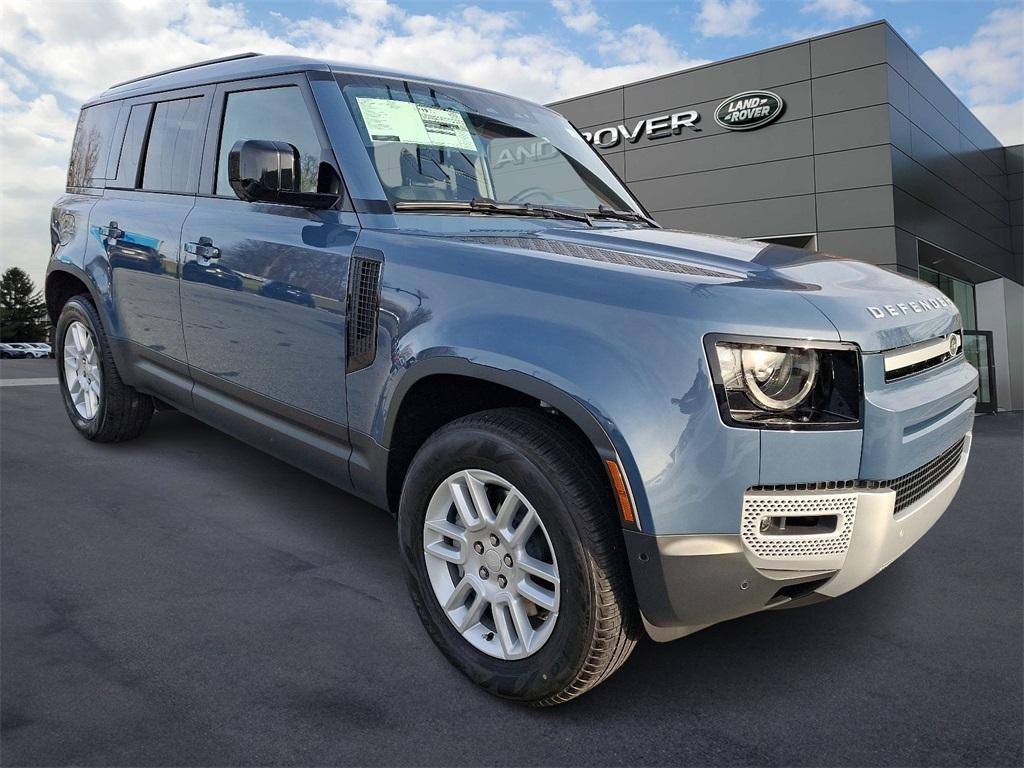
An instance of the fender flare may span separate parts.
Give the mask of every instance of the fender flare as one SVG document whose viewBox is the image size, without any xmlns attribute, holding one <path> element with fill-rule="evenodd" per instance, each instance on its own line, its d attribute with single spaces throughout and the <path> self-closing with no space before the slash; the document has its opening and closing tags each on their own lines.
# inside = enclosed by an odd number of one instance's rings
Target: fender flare
<svg viewBox="0 0 1024 768">
<path fill-rule="evenodd" d="M 48 294 L 51 277 L 57 273 L 63 273 L 71 275 L 85 285 L 104 325 L 104 331 L 110 334 L 111 330 L 111 320 L 109 316 L 109 308 L 106 302 L 102 300 L 100 292 L 92 276 L 83 269 L 72 263 L 61 261 L 52 261 L 48 267 L 44 281 L 44 297 Z M 50 318 L 52 323 L 55 325 L 60 316 Z M 48 313 L 50 310 L 49 301 L 47 301 Z"/>
<path fill-rule="evenodd" d="M 462 357 L 431 357 L 417 362 L 400 378 L 391 396 L 384 423 L 382 436 L 384 447 L 390 448 L 396 418 L 407 393 L 418 382 L 432 375 L 455 375 L 485 381 L 512 389 L 549 404 L 568 418 L 584 433 L 602 459 L 617 460 L 621 457 L 609 435 L 613 430 L 613 424 L 594 412 L 574 396 L 550 383 L 520 371 L 501 369 L 473 362 Z"/>
</svg>

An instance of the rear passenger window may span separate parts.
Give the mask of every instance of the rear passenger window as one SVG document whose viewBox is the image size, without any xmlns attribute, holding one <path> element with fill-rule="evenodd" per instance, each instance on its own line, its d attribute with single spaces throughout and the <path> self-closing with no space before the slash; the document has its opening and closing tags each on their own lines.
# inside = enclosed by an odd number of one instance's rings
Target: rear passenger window
<svg viewBox="0 0 1024 768">
<path fill-rule="evenodd" d="M 138 187 L 141 156 L 153 108 L 153 104 L 140 104 L 132 107 L 131 109 L 116 173 L 116 186 L 130 189 Z"/>
<path fill-rule="evenodd" d="M 145 158 L 141 188 L 145 190 L 186 193 L 195 193 L 197 186 L 205 126 L 205 112 L 201 97 L 158 103 L 155 108 Z"/>
<path fill-rule="evenodd" d="M 120 107 L 120 101 L 84 108 L 80 114 L 71 153 L 68 170 L 67 183 L 68 187 L 83 187 L 92 185 L 95 181 L 105 179 L 111 145 Z"/>
<path fill-rule="evenodd" d="M 218 172 L 215 194 L 234 197 L 228 178 L 228 156 L 234 144 L 241 139 L 260 139 L 286 142 L 295 146 L 300 153 L 301 169 L 299 190 L 305 192 L 317 192 L 321 147 L 312 118 L 299 88 L 293 86 L 228 93 L 224 114 L 218 158 Z"/>
</svg>

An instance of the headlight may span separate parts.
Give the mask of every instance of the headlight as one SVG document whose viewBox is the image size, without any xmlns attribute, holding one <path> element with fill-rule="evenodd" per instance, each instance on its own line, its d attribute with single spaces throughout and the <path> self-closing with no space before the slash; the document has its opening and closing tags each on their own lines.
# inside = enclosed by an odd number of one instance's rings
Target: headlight
<svg viewBox="0 0 1024 768">
<path fill-rule="evenodd" d="M 786 344 L 780 340 L 742 340 L 718 337 L 707 340 L 709 357 L 716 363 L 715 382 L 723 417 L 729 423 L 738 426 L 777 428 L 841 428 L 858 424 L 861 394 L 859 356 L 855 347 L 831 343 Z"/>
</svg>

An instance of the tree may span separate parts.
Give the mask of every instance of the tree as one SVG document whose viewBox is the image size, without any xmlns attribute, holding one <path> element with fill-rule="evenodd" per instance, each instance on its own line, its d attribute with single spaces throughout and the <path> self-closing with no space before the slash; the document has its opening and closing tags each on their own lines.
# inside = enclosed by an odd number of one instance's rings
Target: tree
<svg viewBox="0 0 1024 768">
<path fill-rule="evenodd" d="M 11 267 L 5 271 L 0 279 L 0 342 L 27 342 L 46 341 L 49 327 L 45 302 L 40 292 L 36 291 L 34 283 L 25 271 L 17 267 Z"/>
</svg>

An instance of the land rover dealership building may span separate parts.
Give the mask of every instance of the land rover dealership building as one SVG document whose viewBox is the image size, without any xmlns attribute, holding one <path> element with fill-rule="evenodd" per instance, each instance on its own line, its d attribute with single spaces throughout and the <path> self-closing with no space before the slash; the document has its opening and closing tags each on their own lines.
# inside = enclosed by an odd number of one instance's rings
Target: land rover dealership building
<svg viewBox="0 0 1024 768">
<path fill-rule="evenodd" d="M 772 241 L 861 259 L 932 282 L 956 302 L 964 319 L 966 354 L 980 370 L 979 410 L 1024 410 L 1024 258 L 1022 254 L 1022 146 L 1004 147 L 890 26 L 882 21 L 552 104 L 584 133 L 661 224 L 670 227 Z"/>
</svg>

